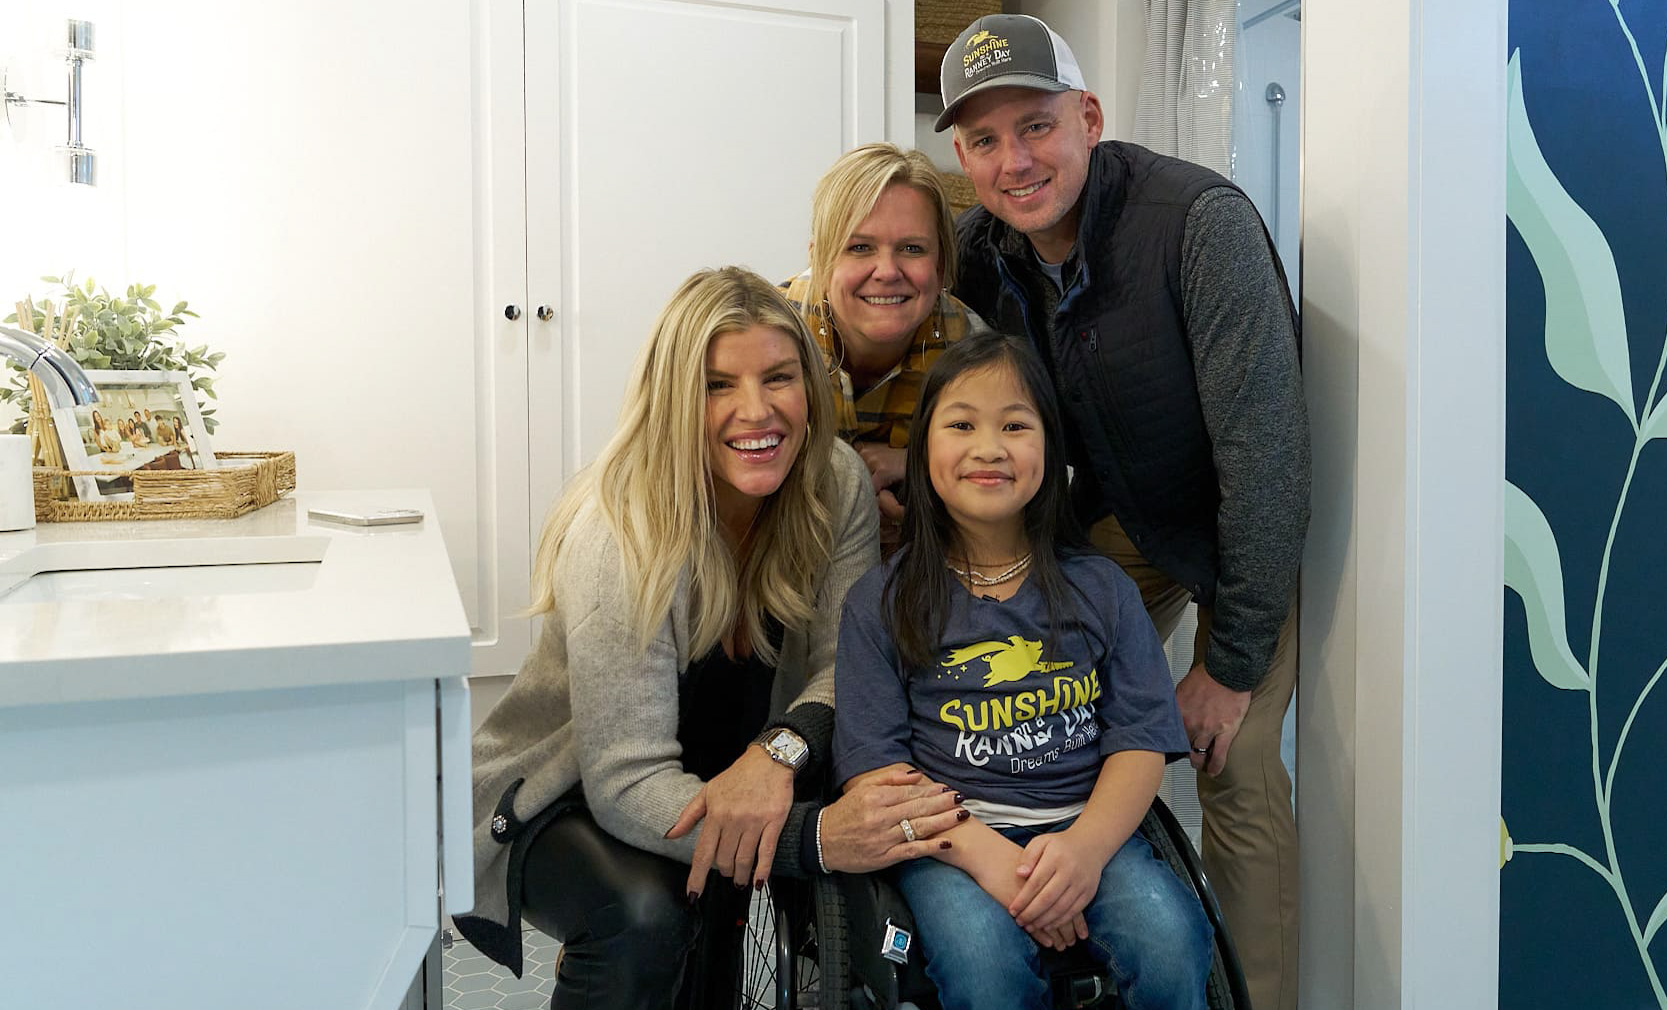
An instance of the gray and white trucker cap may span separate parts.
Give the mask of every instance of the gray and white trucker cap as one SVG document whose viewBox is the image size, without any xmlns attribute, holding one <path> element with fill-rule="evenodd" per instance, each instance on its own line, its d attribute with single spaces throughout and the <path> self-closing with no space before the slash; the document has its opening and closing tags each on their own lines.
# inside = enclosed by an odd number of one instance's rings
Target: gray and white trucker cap
<svg viewBox="0 0 1667 1010">
<path fill-rule="evenodd" d="M 1042 21 L 1027 15 L 1000 14 L 984 16 L 965 29 L 946 51 L 940 70 L 941 95 L 946 110 L 935 120 L 934 132 L 941 132 L 952 126 L 958 105 L 974 94 L 997 87 L 1018 87 L 1053 92 L 1087 89 L 1075 57 L 1063 39 Z"/>
</svg>

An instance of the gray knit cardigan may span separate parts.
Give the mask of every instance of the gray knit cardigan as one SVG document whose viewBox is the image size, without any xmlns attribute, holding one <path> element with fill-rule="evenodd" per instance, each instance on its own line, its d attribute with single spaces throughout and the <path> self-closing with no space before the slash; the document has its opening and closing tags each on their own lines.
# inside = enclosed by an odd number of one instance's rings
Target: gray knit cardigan
<svg viewBox="0 0 1667 1010">
<path fill-rule="evenodd" d="M 620 551 L 598 509 L 584 511 L 556 566 L 554 608 L 544 616 L 540 640 L 506 693 L 476 732 L 473 742 L 475 907 L 458 925 L 477 947 L 519 972 L 521 960 L 519 898 L 520 860 L 511 855 L 526 846 L 555 801 L 580 782 L 591 814 L 605 831 L 637 848 L 690 863 L 699 831 L 673 842 L 663 837 L 704 783 L 682 768 L 677 734 L 680 675 L 691 663 L 691 607 L 687 572 L 680 578 L 669 613 L 644 653 L 637 651 L 638 634 L 630 627 Z M 833 555 L 816 588 L 816 612 L 810 628 L 784 633 L 772 697 L 772 718 L 807 705 L 831 725 L 838 626 L 846 591 L 879 560 L 877 511 L 868 471 L 852 448 L 835 440 L 827 505 L 833 517 Z M 787 854 L 799 840 L 784 833 L 779 847 Z"/>
</svg>

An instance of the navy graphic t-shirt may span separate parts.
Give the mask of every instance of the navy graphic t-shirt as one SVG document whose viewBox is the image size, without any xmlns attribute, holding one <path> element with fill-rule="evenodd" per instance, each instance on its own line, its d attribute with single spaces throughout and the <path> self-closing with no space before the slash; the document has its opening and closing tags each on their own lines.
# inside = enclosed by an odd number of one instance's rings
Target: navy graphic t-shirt
<svg viewBox="0 0 1667 1010">
<path fill-rule="evenodd" d="M 1076 611 L 1058 628 L 1048 629 L 1045 600 L 1029 578 L 1009 600 L 993 603 L 956 588 L 941 646 L 930 667 L 905 670 L 883 622 L 883 587 L 895 561 L 867 573 L 848 593 L 843 615 L 836 668 L 836 726 L 833 757 L 836 782 L 894 763 L 911 762 L 933 779 L 983 801 L 1044 809 L 1084 801 L 1094 788 L 1104 756 L 1123 750 L 1149 750 L 1179 759 L 1189 748 L 1163 651 L 1133 581 L 1107 558 L 1087 556 L 1065 559 L 1062 572 L 1077 591 L 1068 595 Z"/>
</svg>

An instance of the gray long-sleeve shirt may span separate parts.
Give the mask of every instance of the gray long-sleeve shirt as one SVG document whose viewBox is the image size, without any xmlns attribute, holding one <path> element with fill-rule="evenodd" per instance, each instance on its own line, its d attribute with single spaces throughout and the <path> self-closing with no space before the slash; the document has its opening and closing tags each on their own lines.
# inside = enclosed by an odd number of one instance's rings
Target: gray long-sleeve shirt
<svg viewBox="0 0 1667 1010">
<path fill-rule="evenodd" d="M 1187 211 L 1181 243 L 1181 310 L 1220 494 L 1216 518 L 1218 569 L 1206 666 L 1213 679 L 1236 690 L 1252 690 L 1267 673 L 1281 627 L 1291 607 L 1309 515 L 1310 471 L 1308 424 L 1287 292 L 1255 207 L 1241 192 L 1227 185 L 1200 193 Z M 1062 294 L 1020 234 L 1003 226 L 1002 248 L 1040 304 L 1036 319 L 1054 319 Z M 1070 289 L 1079 269 L 1081 249 L 1076 249 L 1060 269 L 1065 289 Z M 1061 385 L 1073 380 L 1056 375 Z"/>
</svg>

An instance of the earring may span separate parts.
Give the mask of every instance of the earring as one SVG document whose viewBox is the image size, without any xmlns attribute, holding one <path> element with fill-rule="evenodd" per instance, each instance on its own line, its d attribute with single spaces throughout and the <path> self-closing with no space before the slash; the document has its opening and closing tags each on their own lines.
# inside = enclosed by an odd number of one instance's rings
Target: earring
<svg viewBox="0 0 1667 1010">
<path fill-rule="evenodd" d="M 825 296 L 822 300 L 822 308 L 819 314 L 817 333 L 826 341 L 829 335 L 826 328 L 827 321 L 832 318 L 831 306 Z M 829 375 L 837 374 L 842 366 L 843 362 L 843 343 L 839 341 L 830 341 L 834 345 L 828 355 L 833 359 L 829 365 Z"/>
</svg>

